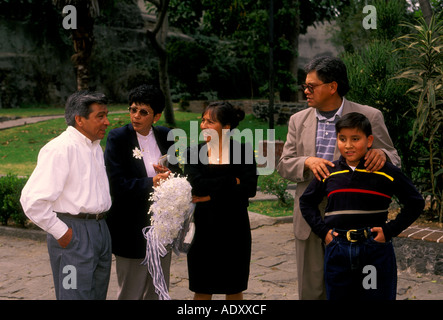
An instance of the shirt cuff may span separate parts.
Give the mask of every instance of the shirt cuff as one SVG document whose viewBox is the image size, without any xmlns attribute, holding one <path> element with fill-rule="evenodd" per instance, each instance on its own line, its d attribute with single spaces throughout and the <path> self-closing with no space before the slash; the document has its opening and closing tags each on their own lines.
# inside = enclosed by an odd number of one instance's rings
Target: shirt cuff
<svg viewBox="0 0 443 320">
<path fill-rule="evenodd" d="M 62 221 L 63 220 L 57 219 L 57 222 L 47 230 L 46 231 L 52 235 L 53 235 L 56 240 L 60 239 L 68 230 L 68 226 Z"/>
</svg>

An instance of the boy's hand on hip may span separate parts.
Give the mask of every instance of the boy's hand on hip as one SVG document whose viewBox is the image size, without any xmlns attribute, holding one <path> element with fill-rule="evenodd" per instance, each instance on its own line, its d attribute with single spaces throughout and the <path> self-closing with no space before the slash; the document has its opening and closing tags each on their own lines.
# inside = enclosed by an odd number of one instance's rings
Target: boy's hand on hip
<svg viewBox="0 0 443 320">
<path fill-rule="evenodd" d="M 377 233 L 376 237 L 374 237 L 374 241 L 382 243 L 385 243 L 386 241 L 383 230 L 381 227 L 373 227 L 371 230 L 371 232 L 373 232 Z"/>
<path fill-rule="evenodd" d="M 327 245 L 332 241 L 335 236 L 338 236 L 338 233 L 337 232 L 333 232 L 333 231 L 334 230 L 330 229 L 327 234 L 324 241 L 325 241 L 325 245 Z"/>
</svg>

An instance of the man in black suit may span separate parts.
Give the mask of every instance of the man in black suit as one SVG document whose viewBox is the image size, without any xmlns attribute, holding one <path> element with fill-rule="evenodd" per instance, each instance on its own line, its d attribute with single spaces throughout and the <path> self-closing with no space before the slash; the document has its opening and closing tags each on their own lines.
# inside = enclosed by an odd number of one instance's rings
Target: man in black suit
<svg viewBox="0 0 443 320">
<path fill-rule="evenodd" d="M 124 300 L 158 299 L 147 267 L 141 264 L 146 254 L 146 241 L 142 232 L 143 228 L 150 225 L 150 218 L 147 214 L 150 206 L 149 195 L 161 179 L 165 179 L 171 171 L 166 167 L 158 164 L 160 157 L 167 154 L 174 142 L 166 140 L 170 129 L 165 127 L 152 125 L 159 120 L 165 105 L 164 96 L 160 89 L 150 85 L 143 85 L 132 90 L 129 95 L 129 107 L 131 123 L 119 128 L 111 130 L 108 136 L 105 153 L 105 161 L 112 199 L 112 206 L 108 214 L 107 222 L 111 233 L 112 241 L 112 251 L 116 258 L 116 267 L 119 291 L 117 299 Z M 166 282 L 169 287 L 169 274 L 171 259 L 170 251 L 162 260 L 162 267 Z M 171 170 L 176 172 L 180 169 L 171 166 Z"/>
</svg>

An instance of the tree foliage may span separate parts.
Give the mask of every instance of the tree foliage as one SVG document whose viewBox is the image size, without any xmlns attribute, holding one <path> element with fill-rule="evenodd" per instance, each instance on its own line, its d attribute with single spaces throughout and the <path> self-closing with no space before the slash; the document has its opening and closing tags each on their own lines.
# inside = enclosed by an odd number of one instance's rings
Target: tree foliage
<svg viewBox="0 0 443 320">
<path fill-rule="evenodd" d="M 269 73 L 269 0 L 171 0 L 171 9 L 169 15 L 171 25 L 180 29 L 195 39 L 195 48 L 206 45 L 204 49 L 208 51 L 209 62 L 218 61 L 222 65 L 203 68 L 198 78 L 209 81 L 213 86 L 211 92 L 219 98 L 246 98 L 267 97 Z M 338 9 L 348 4 L 350 1 L 328 0 L 316 1 L 304 0 L 300 1 L 292 0 L 275 1 L 274 16 L 274 65 L 276 81 L 276 90 L 280 93 L 281 97 L 289 95 L 297 90 L 297 59 L 298 35 L 306 32 L 307 27 L 318 21 L 333 19 Z M 184 89 L 190 85 L 185 79 L 179 79 L 180 87 Z M 180 50 L 180 45 L 176 40 L 170 50 Z M 225 58 L 235 65 L 228 66 L 224 63 Z M 171 75 L 175 75 L 175 69 L 170 69 Z M 177 57 L 182 54 L 170 52 Z M 192 47 L 182 42 L 187 49 Z M 237 81 L 233 78 L 239 78 L 243 81 Z M 213 69 L 216 73 L 207 72 Z M 208 48 L 209 43 L 214 46 Z M 190 89 L 191 96 L 194 90 Z M 228 73 L 236 71 L 241 73 Z"/>
</svg>

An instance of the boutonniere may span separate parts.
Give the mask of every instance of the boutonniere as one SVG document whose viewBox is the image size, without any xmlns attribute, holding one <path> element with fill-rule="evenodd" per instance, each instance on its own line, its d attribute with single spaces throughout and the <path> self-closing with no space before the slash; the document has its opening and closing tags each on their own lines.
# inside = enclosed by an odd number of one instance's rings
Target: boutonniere
<svg viewBox="0 0 443 320">
<path fill-rule="evenodd" d="M 143 155 L 141 151 L 138 147 L 135 147 L 133 150 L 133 157 L 137 159 L 142 159 Z"/>
</svg>

